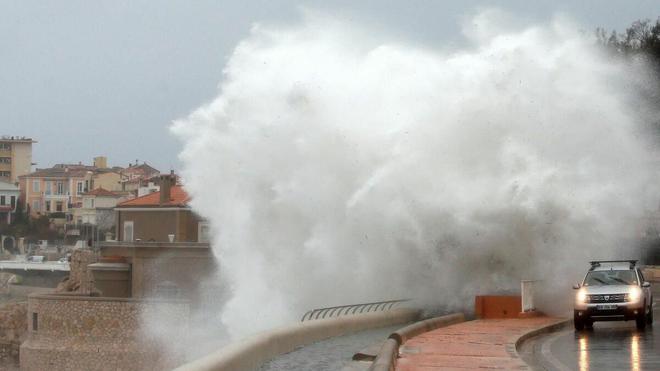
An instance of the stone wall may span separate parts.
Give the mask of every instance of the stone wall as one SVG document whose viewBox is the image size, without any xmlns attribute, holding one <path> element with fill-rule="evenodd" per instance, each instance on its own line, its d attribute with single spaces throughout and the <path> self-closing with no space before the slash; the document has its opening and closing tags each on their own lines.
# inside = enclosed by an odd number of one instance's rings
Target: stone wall
<svg viewBox="0 0 660 371">
<path fill-rule="evenodd" d="M 102 243 L 101 248 L 102 261 L 106 257 L 124 257 L 127 263 L 131 265 L 131 294 L 133 298 L 171 297 L 172 291 L 176 292 L 174 297 L 190 300 L 193 304 L 200 302 L 200 282 L 212 277 L 217 268 L 216 261 L 208 244 L 190 243 Z M 164 285 L 173 288 L 169 294 L 163 295 Z"/>
<path fill-rule="evenodd" d="M 14 365 L 18 364 L 19 354 L 19 349 L 22 341 L 25 339 L 27 331 L 27 302 L 18 302 L 16 303 L 10 303 L 0 306 L 0 370 L 5 365 Z"/>
<path fill-rule="evenodd" d="M 159 323 L 175 333 L 186 333 L 189 313 L 188 303 L 183 301 L 142 300 L 115 298 L 105 298 L 75 295 L 47 295 L 30 295 L 28 302 L 27 315 L 28 337 L 20 349 L 21 370 L 109 370 L 157 370 L 170 369 L 183 361 L 183 354 L 163 353 L 157 340 L 148 337 L 141 327 L 145 320 L 150 318 L 167 319 L 171 323 Z"/>
<path fill-rule="evenodd" d="M 89 294 L 94 291 L 93 278 L 91 273 L 88 269 L 88 265 L 98 262 L 98 255 L 89 249 L 77 249 L 72 252 L 70 264 L 70 270 L 69 277 L 59 284 L 56 290 L 58 292 L 75 292 L 85 294 Z"/>
</svg>

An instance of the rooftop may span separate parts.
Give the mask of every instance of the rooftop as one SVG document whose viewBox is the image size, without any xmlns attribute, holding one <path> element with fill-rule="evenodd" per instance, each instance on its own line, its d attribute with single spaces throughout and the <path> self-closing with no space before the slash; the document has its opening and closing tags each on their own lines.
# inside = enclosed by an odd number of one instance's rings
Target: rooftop
<svg viewBox="0 0 660 371">
<path fill-rule="evenodd" d="M 0 142 L 5 142 L 26 143 L 36 143 L 36 141 L 31 138 L 26 137 L 22 136 L 15 136 L 3 135 L 1 136 L 0 137 Z"/>
<path fill-rule="evenodd" d="M 169 201 L 163 204 L 160 203 L 160 191 L 151 193 L 134 199 L 123 202 L 117 205 L 117 207 L 187 207 L 190 198 L 182 186 L 176 185 L 171 187 Z"/>
<path fill-rule="evenodd" d="M 88 196 L 107 197 L 121 197 L 121 195 L 111 191 L 105 189 L 101 187 L 93 190 L 89 192 L 83 194 L 83 196 Z"/>
<path fill-rule="evenodd" d="M 81 167 L 76 165 L 75 167 L 57 167 L 42 169 L 37 169 L 33 172 L 25 175 L 19 176 L 19 178 L 46 177 L 62 178 L 79 177 L 83 177 L 88 171 L 92 171 L 94 168 Z"/>
</svg>

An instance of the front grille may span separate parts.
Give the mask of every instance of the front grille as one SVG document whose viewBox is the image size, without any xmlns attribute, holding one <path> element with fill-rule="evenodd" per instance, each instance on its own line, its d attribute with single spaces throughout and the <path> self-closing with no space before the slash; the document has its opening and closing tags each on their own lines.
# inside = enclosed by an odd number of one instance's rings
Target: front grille
<svg viewBox="0 0 660 371">
<path fill-rule="evenodd" d="M 624 302 L 628 301 L 627 294 L 596 294 L 592 295 L 588 295 L 588 301 L 591 303 L 615 303 Z"/>
</svg>

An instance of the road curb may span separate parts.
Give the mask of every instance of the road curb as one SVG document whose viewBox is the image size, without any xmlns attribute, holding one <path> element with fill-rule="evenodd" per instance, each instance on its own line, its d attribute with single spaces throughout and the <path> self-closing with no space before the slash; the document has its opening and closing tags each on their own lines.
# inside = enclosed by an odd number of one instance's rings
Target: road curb
<svg viewBox="0 0 660 371">
<path fill-rule="evenodd" d="M 464 322 L 465 318 L 463 313 L 452 314 L 433 318 L 417 322 L 396 331 L 390 335 L 380 350 L 374 361 L 368 370 L 371 371 L 391 371 L 395 370 L 397 356 L 398 358 L 399 347 L 412 337 L 443 327 L 459 323 Z"/>
<path fill-rule="evenodd" d="M 512 355 L 524 361 L 524 359 L 520 356 L 519 351 L 521 345 L 526 341 L 533 337 L 543 334 L 550 333 L 569 327 L 572 323 L 572 319 L 564 319 L 553 324 L 536 329 L 530 331 L 520 336 L 515 340 L 514 345 L 512 351 Z"/>
</svg>

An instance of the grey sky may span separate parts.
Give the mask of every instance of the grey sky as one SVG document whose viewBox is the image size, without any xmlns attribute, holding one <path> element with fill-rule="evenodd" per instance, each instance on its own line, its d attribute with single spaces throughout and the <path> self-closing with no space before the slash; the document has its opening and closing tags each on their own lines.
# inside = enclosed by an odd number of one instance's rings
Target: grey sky
<svg viewBox="0 0 660 371">
<path fill-rule="evenodd" d="M 379 29 L 388 31 L 393 37 L 434 46 L 461 45 L 459 20 L 481 6 L 497 6 L 527 20 L 546 20 L 558 12 L 566 13 L 584 25 L 586 32 L 600 26 L 621 31 L 635 19 L 660 17 L 660 1 L 597 1 L 559 0 L 539 2 L 533 1 L 433 1 L 427 0 L 369 1 L 265 1 L 136 1 L 54 1 L 0 0 L 0 134 L 31 136 L 40 142 L 34 147 L 34 159 L 42 168 L 60 162 L 90 162 L 94 155 L 108 155 L 110 164 L 124 166 L 130 161 L 145 160 L 163 171 L 179 166 L 177 155 L 181 147 L 179 142 L 169 134 L 167 127 L 173 119 L 180 118 L 216 95 L 224 62 L 238 41 L 247 35 L 252 22 L 287 23 L 299 19 L 301 5 L 331 12 L 354 21 L 377 24 Z"/>
</svg>

